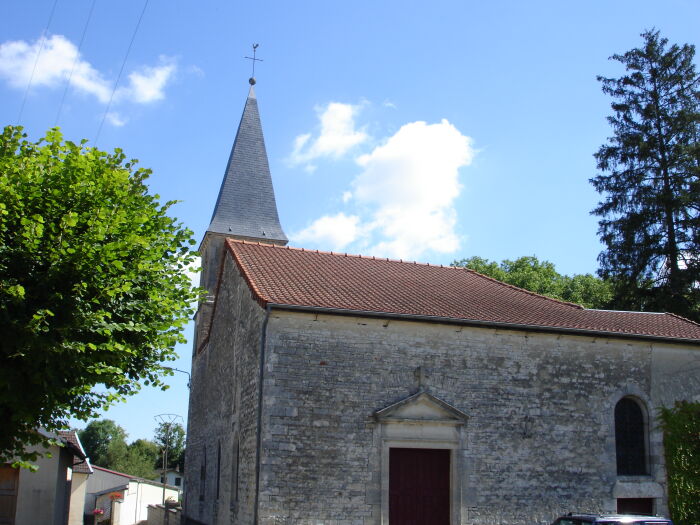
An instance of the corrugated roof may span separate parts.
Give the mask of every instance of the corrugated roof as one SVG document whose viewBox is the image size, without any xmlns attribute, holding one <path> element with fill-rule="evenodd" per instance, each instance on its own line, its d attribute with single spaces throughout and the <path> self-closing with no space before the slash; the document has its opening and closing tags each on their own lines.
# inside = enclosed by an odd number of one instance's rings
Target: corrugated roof
<svg viewBox="0 0 700 525">
<path fill-rule="evenodd" d="M 307 250 L 263 244 L 227 240 L 229 250 L 258 301 L 264 306 L 268 304 L 358 312 L 420 317 L 546 330 L 583 331 L 623 336 L 677 339 L 700 344 L 700 325 L 673 314 L 594 310 L 542 296 L 495 280 L 468 269 L 438 266 L 370 257 Z"/>
</svg>

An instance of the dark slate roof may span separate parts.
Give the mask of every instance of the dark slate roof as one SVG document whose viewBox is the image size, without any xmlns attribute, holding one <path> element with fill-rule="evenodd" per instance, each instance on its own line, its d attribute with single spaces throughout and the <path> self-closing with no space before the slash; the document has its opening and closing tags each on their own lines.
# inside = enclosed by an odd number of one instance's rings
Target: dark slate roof
<svg viewBox="0 0 700 525">
<path fill-rule="evenodd" d="M 256 97 L 252 86 L 251 86 L 229 159 L 208 231 L 226 235 L 286 244 L 287 239 L 280 225 L 264 141 Z"/>
<path fill-rule="evenodd" d="M 550 298 L 500 282 L 469 269 L 439 266 L 371 257 L 342 254 L 229 240 L 228 249 L 258 302 L 264 306 L 317 309 L 366 315 L 376 314 L 509 328 L 543 331 L 569 332 L 637 338 L 648 338 L 700 344 L 700 325 L 673 314 L 594 310 Z"/>
</svg>

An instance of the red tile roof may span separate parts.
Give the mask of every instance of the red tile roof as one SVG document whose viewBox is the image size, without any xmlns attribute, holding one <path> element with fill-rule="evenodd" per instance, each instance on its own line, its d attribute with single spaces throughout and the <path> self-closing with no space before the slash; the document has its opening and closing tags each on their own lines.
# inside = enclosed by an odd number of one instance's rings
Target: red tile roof
<svg viewBox="0 0 700 525">
<path fill-rule="evenodd" d="M 72 466 L 73 473 L 74 472 L 93 474 L 89 459 L 87 456 L 76 432 L 71 430 L 72 431 L 58 431 L 59 437 L 75 452 L 75 460 Z"/>
<path fill-rule="evenodd" d="M 700 325 L 672 314 L 594 310 L 549 298 L 500 282 L 468 269 L 439 266 L 361 256 L 315 251 L 239 241 L 227 240 L 228 248 L 258 302 L 264 306 L 268 304 L 416 317 L 545 330 L 579 331 L 636 337 L 675 339 L 700 344 Z"/>
</svg>

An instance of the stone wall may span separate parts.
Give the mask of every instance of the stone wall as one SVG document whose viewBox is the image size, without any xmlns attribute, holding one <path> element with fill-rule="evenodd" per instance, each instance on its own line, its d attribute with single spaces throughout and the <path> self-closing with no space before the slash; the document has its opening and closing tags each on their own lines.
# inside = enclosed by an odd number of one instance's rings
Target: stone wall
<svg viewBox="0 0 700 525">
<path fill-rule="evenodd" d="M 680 397 L 689 398 L 700 395 L 697 380 L 673 382 L 673 367 L 665 366 L 669 356 L 682 363 L 700 364 L 700 349 L 617 339 L 544 334 L 425 323 L 273 311 L 268 327 L 263 420 L 263 447 L 261 509 L 262 523 L 381 523 L 382 508 L 381 433 L 371 414 L 417 392 L 420 387 L 470 416 L 452 463 L 458 471 L 458 521 L 465 524 L 549 523 L 560 513 L 571 511 L 615 511 L 616 497 L 657 497 L 657 512 L 665 513 L 662 437 L 653 420 L 657 407 Z M 646 406 L 649 417 L 650 477 L 617 479 L 613 409 L 622 396 L 633 396 Z M 664 383 L 663 400 L 651 385 Z"/>
<path fill-rule="evenodd" d="M 387 523 L 387 434 L 383 423 L 373 419 L 374 413 L 422 390 L 467 415 L 466 424 L 455 428 L 458 435 L 451 444 L 454 524 L 545 524 L 567 511 L 614 511 L 617 497 L 655 498 L 657 513 L 666 513 L 662 437 L 654 421 L 657 408 L 680 399 L 699 399 L 700 349 L 687 346 L 611 338 L 548 334 L 427 323 L 272 310 L 265 333 L 266 353 L 262 423 L 262 454 L 260 516 L 261 524 L 365 525 Z M 226 257 L 208 345 L 193 358 L 184 509 L 187 520 L 208 525 L 253 523 L 259 350 L 266 312 L 255 301 L 230 257 Z M 632 396 L 644 406 L 649 420 L 649 476 L 619 478 L 616 473 L 613 407 L 624 396 Z M 202 465 L 206 476 L 203 490 L 199 477 Z"/>
<path fill-rule="evenodd" d="M 255 460 L 257 416 L 259 352 L 261 328 L 265 312 L 252 298 L 249 289 L 238 273 L 230 257 L 225 258 L 222 281 L 213 311 L 213 321 L 208 343 L 199 354 L 193 356 L 186 456 L 184 513 L 189 518 L 206 524 L 225 523 L 252 523 L 255 488 Z M 204 466 L 204 484 L 199 477 Z M 237 477 L 238 490 L 233 489 Z"/>
<path fill-rule="evenodd" d="M 148 505 L 146 525 L 181 525 L 181 508 L 169 508 L 166 510 L 165 506 L 161 504 L 156 504 L 152 505 Z"/>
</svg>

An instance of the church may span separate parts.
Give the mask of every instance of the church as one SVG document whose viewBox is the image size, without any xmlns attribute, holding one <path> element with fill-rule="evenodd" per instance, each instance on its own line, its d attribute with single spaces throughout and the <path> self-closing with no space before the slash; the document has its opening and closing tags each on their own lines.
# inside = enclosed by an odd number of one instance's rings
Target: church
<svg viewBox="0 0 700 525">
<path fill-rule="evenodd" d="M 592 310 L 506 285 L 471 270 L 290 247 L 279 220 L 253 79 L 208 229 L 203 237 L 201 286 L 209 292 L 196 313 L 185 471 L 184 524 L 427 525 L 547 524 L 568 511 L 668 513 L 663 436 L 656 419 L 658 408 L 681 400 L 700 401 L 700 325 L 671 314 Z"/>
</svg>

